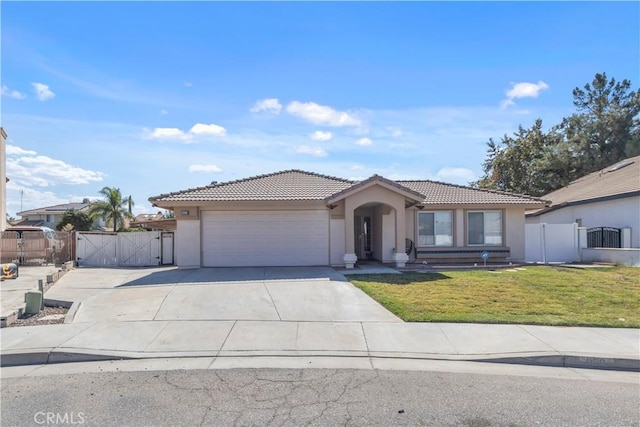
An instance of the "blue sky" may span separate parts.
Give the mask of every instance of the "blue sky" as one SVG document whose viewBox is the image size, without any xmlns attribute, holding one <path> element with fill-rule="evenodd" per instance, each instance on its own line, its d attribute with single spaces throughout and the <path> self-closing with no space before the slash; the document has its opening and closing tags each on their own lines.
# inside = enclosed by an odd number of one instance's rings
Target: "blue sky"
<svg viewBox="0 0 640 427">
<path fill-rule="evenodd" d="M 146 199 L 162 193 L 289 169 L 300 169 L 346 178 L 363 179 L 377 173 L 391 179 L 433 179 L 462 185 L 481 176 L 487 142 L 542 118 L 548 127 L 574 112 L 571 89 L 589 83 L 597 72 L 632 81 L 635 90 L 640 76 L 640 5 L 636 2 L 393 2 L 99 2 L 1 2 L 1 123 L 7 133 L 8 169 L 7 210 L 13 217 L 17 211 L 97 197 L 102 186 L 117 187 L 136 201 L 136 213 L 156 211 Z"/>
</svg>

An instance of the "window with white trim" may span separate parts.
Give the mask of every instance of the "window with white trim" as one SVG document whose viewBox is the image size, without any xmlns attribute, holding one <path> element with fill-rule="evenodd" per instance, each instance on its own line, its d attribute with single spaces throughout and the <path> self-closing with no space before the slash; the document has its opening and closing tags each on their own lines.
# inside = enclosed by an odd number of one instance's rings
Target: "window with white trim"
<svg viewBox="0 0 640 427">
<path fill-rule="evenodd" d="M 453 246 L 453 211 L 435 211 L 433 212 L 418 212 L 418 246 Z"/>
<path fill-rule="evenodd" d="M 497 210 L 493 211 L 471 211 L 467 213 L 467 227 L 468 245 L 486 245 L 501 246 L 503 241 L 502 234 L 502 211 Z"/>
</svg>

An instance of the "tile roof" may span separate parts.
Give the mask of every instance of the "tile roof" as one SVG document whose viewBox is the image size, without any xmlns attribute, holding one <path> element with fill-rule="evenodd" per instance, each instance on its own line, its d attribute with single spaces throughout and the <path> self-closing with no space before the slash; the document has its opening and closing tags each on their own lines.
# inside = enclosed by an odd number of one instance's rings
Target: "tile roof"
<svg viewBox="0 0 640 427">
<path fill-rule="evenodd" d="M 376 178 L 376 175 L 365 181 L 354 181 L 297 170 L 288 170 L 280 172 L 180 191 L 149 198 L 152 203 L 183 202 L 226 201 L 267 201 L 324 200 Z M 377 177 L 395 184 L 399 189 L 424 197 L 424 204 L 499 204 L 541 205 L 546 202 L 538 198 L 495 191 L 477 189 L 433 181 L 390 181 L 381 177 Z"/>
<path fill-rule="evenodd" d="M 625 194 L 629 195 L 640 192 L 640 156 L 628 158 L 601 170 L 587 175 L 572 182 L 564 187 L 547 194 L 542 197 L 552 202 L 550 207 L 531 214 L 535 215 L 562 207 L 569 204 L 581 203 L 604 198 L 620 196 Z"/>
<path fill-rule="evenodd" d="M 73 202 L 69 203 L 61 204 L 45 207 L 32 209 L 16 213 L 21 216 L 30 214 L 45 213 L 62 213 L 70 209 L 75 210 L 81 210 L 89 206 L 90 202 Z"/>
<path fill-rule="evenodd" d="M 367 186 L 367 184 L 378 182 L 384 183 L 402 192 L 411 196 L 416 200 L 421 200 L 424 198 L 424 194 L 413 190 L 396 182 L 383 177 L 376 174 L 365 180 L 353 183 L 352 185 L 338 192 L 331 195 L 328 199 L 339 200 L 345 195 L 358 190 L 363 187 Z"/>
<path fill-rule="evenodd" d="M 201 187 L 162 195 L 150 198 L 150 202 L 159 201 L 167 202 L 174 201 L 263 201 L 304 200 L 322 200 L 335 193 L 351 186 L 355 182 L 344 179 L 296 170 L 285 171 Z"/>
<path fill-rule="evenodd" d="M 480 189 L 428 180 L 422 181 L 396 181 L 401 185 L 425 195 L 424 204 L 461 204 L 465 205 L 480 204 L 544 204 L 545 200 L 526 195 L 522 195 L 492 190 Z"/>
</svg>

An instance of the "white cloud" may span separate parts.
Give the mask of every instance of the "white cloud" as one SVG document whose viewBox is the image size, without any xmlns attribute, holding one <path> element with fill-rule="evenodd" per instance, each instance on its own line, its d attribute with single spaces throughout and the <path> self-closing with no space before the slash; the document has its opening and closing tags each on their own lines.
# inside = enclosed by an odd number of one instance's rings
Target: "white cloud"
<svg viewBox="0 0 640 427">
<path fill-rule="evenodd" d="M 257 113 L 262 112 L 266 112 L 278 115 L 281 112 L 282 106 L 277 98 L 269 98 L 267 99 L 263 99 L 256 102 L 252 108 L 250 108 L 250 112 Z"/>
<path fill-rule="evenodd" d="M 207 124 L 197 123 L 190 129 L 189 133 L 193 135 L 199 135 L 222 136 L 226 136 L 226 128 L 213 124 Z"/>
<path fill-rule="evenodd" d="M 213 173 L 217 173 L 222 171 L 223 170 L 216 165 L 212 164 L 205 165 L 199 164 L 194 164 L 189 166 L 189 172 L 198 172 Z"/>
<path fill-rule="evenodd" d="M 1 95 L 17 99 L 22 99 L 26 98 L 26 95 L 16 90 L 12 90 L 7 87 L 9 86 L 3 85 L 1 89 Z"/>
<path fill-rule="evenodd" d="M 326 141 L 330 140 L 333 136 L 331 132 L 315 131 L 310 136 L 311 139 L 318 141 Z"/>
<path fill-rule="evenodd" d="M 10 216 L 14 216 L 13 213 L 45 206 L 50 206 L 69 202 L 69 199 L 63 199 L 51 191 L 41 191 L 39 189 L 17 184 L 13 179 L 7 183 L 7 212 L 9 212 Z M 20 218 L 16 214 L 15 218 Z M 74 200 L 82 200 L 81 198 Z"/>
<path fill-rule="evenodd" d="M 327 106 L 323 106 L 313 102 L 302 103 L 297 101 L 293 101 L 287 106 L 286 110 L 290 114 L 301 118 L 316 125 L 323 125 L 336 127 L 347 126 L 362 126 L 362 121 L 347 112 L 341 112 Z"/>
<path fill-rule="evenodd" d="M 51 90 L 48 85 L 41 83 L 34 82 L 32 85 L 36 93 L 37 98 L 41 101 L 46 101 L 55 97 L 55 95 Z"/>
<path fill-rule="evenodd" d="M 507 108 L 515 105 L 514 99 L 529 97 L 532 98 L 537 98 L 541 92 L 549 88 L 548 84 L 542 81 L 538 81 L 537 83 L 524 82 L 516 83 L 511 83 L 512 87 L 506 93 L 507 98 L 501 101 L 501 108 Z"/>
<path fill-rule="evenodd" d="M 402 136 L 403 134 L 402 130 L 399 128 L 391 126 L 392 127 L 387 127 L 387 131 L 390 132 L 392 137 L 394 138 L 398 138 Z"/>
<path fill-rule="evenodd" d="M 365 137 L 364 138 L 358 139 L 356 142 L 357 145 L 365 146 L 369 146 L 372 145 L 373 141 L 369 138 Z"/>
<path fill-rule="evenodd" d="M 303 145 L 304 146 L 299 146 L 295 148 L 295 152 L 301 154 L 307 154 L 312 155 L 318 157 L 323 157 L 327 155 L 326 151 L 323 149 L 319 147 L 315 147 Z"/>
<path fill-rule="evenodd" d="M 469 169 L 456 167 L 443 167 L 437 172 L 436 177 L 439 180 L 464 185 L 468 185 L 468 183 L 476 179 L 475 175 L 473 171 Z"/>
<path fill-rule="evenodd" d="M 192 136 L 188 134 L 177 128 L 154 128 L 148 136 L 153 139 L 163 139 L 172 140 L 170 139 L 176 140 L 174 139 L 185 141 L 189 141 Z"/>
<path fill-rule="evenodd" d="M 364 166 L 363 166 L 359 164 L 355 164 L 349 167 L 351 168 L 348 169 L 355 171 L 364 170 Z"/>
<path fill-rule="evenodd" d="M 26 150 L 14 145 L 6 145 L 6 155 L 9 156 L 13 156 L 32 155 L 36 155 L 37 153 L 36 151 L 28 150 Z"/>
<path fill-rule="evenodd" d="M 146 130 L 146 137 L 151 139 L 168 140 L 178 140 L 187 143 L 194 143 L 194 136 L 213 136 L 220 137 L 225 136 L 227 132 L 225 128 L 214 124 L 208 124 L 196 123 L 187 133 L 178 128 L 155 128 L 151 131 Z"/>
<path fill-rule="evenodd" d="M 514 101 L 510 99 L 505 99 L 500 102 L 500 107 L 503 109 L 505 109 L 516 105 Z"/>
<path fill-rule="evenodd" d="M 58 184 L 86 184 L 92 182 L 102 181 L 105 175 L 101 172 L 84 169 L 80 167 L 73 166 L 63 161 L 46 156 L 38 155 L 35 151 L 25 150 L 17 146 L 7 145 L 7 174 L 16 185 L 30 187 L 43 187 L 54 186 Z"/>
<path fill-rule="evenodd" d="M 162 115 L 166 115 L 170 113 L 166 110 L 164 109 L 162 109 L 160 113 Z"/>
<path fill-rule="evenodd" d="M 194 85 L 191 82 L 185 81 L 184 84 L 185 87 L 191 87 Z"/>
</svg>

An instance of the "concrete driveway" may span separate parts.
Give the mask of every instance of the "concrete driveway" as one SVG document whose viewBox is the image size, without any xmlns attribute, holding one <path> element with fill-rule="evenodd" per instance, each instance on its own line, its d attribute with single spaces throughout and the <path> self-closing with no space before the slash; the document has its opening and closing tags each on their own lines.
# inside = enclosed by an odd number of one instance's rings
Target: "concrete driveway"
<svg viewBox="0 0 640 427">
<path fill-rule="evenodd" d="M 208 321 L 238 320 L 243 321 L 358 322 L 402 322 L 398 318 L 351 284 L 340 274 L 328 267 L 284 267 L 180 269 L 172 268 L 136 268 L 124 269 L 80 268 L 67 273 L 45 296 L 49 299 L 80 301 L 81 305 L 74 319 L 74 323 L 109 321 L 171 321 L 175 320 Z"/>
</svg>

